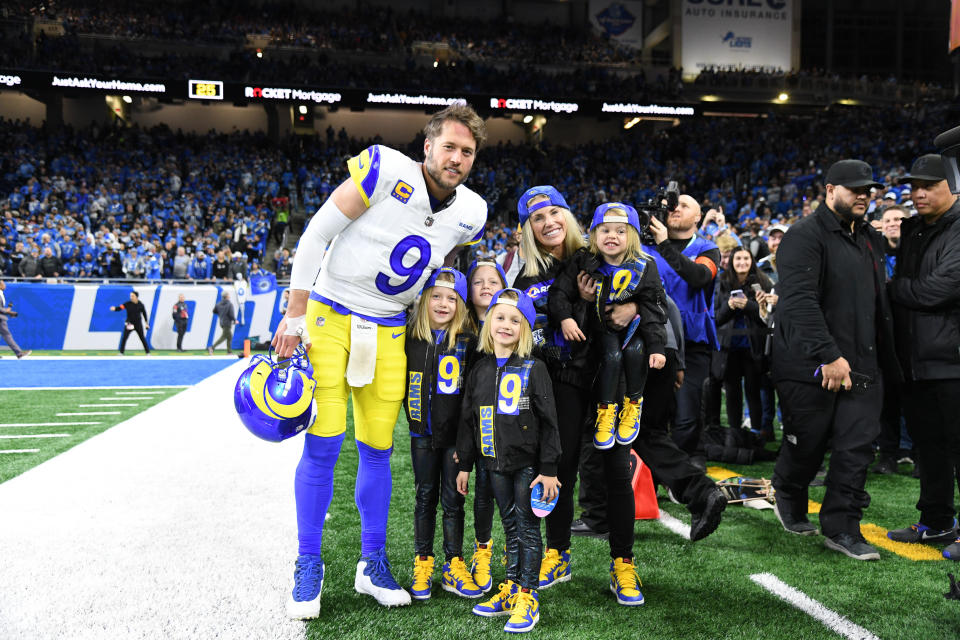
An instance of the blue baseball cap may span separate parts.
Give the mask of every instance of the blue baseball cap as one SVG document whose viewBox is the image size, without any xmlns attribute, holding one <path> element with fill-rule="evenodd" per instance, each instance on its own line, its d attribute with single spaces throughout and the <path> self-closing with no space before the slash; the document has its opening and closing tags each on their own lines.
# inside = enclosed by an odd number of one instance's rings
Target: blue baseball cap
<svg viewBox="0 0 960 640">
<path fill-rule="evenodd" d="M 461 272 L 451 267 L 442 267 L 433 271 L 427 281 L 424 287 L 424 291 L 435 286 L 445 287 L 453 289 L 466 304 L 468 289 L 466 276 Z M 438 281 L 438 276 L 442 273 L 446 273 L 454 277 L 454 282 L 442 281 Z"/>
<path fill-rule="evenodd" d="M 525 191 L 518 201 L 519 224 L 523 225 L 534 211 L 547 206 L 557 206 L 569 210 L 570 208 L 563 196 L 557 189 L 552 186 L 546 185 L 532 187 Z M 528 207 L 526 203 L 534 197 L 539 195 L 547 196 L 549 200 L 536 203 Z"/>
<path fill-rule="evenodd" d="M 635 228 L 638 234 L 642 234 L 638 212 L 632 206 L 619 202 L 609 202 L 596 207 L 589 231 L 593 231 L 598 226 L 604 223 L 625 223 L 629 224 Z M 610 211 L 614 209 L 621 209 L 625 214 L 618 211 Z"/>
<path fill-rule="evenodd" d="M 518 309 L 528 322 L 530 329 L 534 327 L 536 316 L 536 312 L 531 298 L 524 292 L 514 288 L 507 288 L 496 293 L 491 300 L 488 310 L 498 304 L 504 304 L 514 306 Z M 500 299 L 503 294 L 508 291 L 514 292 L 519 299 L 515 302 L 509 299 Z"/>
<path fill-rule="evenodd" d="M 502 281 L 502 287 L 507 287 L 507 277 L 501 265 L 494 260 L 486 259 L 475 259 L 470 265 L 467 272 L 467 276 L 468 283 L 476 269 L 482 266 L 494 267 L 497 271 Z"/>
</svg>

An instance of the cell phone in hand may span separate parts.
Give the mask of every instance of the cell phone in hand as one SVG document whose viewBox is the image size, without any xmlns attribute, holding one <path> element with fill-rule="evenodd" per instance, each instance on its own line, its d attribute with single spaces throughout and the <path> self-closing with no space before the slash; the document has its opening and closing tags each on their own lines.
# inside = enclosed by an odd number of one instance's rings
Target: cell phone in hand
<svg viewBox="0 0 960 640">
<path fill-rule="evenodd" d="M 751 286 L 752 290 L 755 295 L 760 294 L 762 291 L 762 286 L 758 283 L 753 283 Z"/>
<path fill-rule="evenodd" d="M 746 296 L 742 289 L 731 290 L 730 296 L 734 298 L 745 298 Z"/>
</svg>

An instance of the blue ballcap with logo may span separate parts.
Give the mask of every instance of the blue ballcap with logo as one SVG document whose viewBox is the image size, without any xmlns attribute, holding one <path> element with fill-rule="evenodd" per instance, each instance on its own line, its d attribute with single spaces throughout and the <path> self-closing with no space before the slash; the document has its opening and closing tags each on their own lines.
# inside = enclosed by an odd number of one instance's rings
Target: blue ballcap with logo
<svg viewBox="0 0 960 640">
<path fill-rule="evenodd" d="M 536 312 L 531 298 L 524 292 L 514 288 L 507 288 L 496 293 L 491 300 L 488 310 L 498 304 L 504 304 L 516 307 L 521 313 L 527 321 L 531 329 L 535 326 Z M 501 299 L 502 295 L 507 291 L 514 292 L 517 296 L 518 300 L 514 301 L 508 298 Z"/>
<path fill-rule="evenodd" d="M 598 226 L 605 223 L 624 223 L 629 224 L 635 228 L 638 234 L 642 233 L 638 212 L 632 206 L 619 202 L 602 203 L 595 210 L 589 231 L 593 231 Z"/>
<path fill-rule="evenodd" d="M 484 266 L 492 267 L 496 269 L 502 281 L 502 287 L 506 287 L 507 283 L 507 278 L 502 266 L 494 260 L 486 259 L 475 259 L 470 265 L 467 272 L 467 277 L 468 283 L 477 268 Z"/>
<path fill-rule="evenodd" d="M 525 192 L 518 201 L 519 222 L 522 226 L 533 212 L 547 206 L 557 206 L 569 210 L 570 208 L 563 196 L 557 189 L 552 186 L 546 185 L 532 187 Z M 547 196 L 548 200 L 538 202 L 528 207 L 527 203 L 536 196 Z"/>
<path fill-rule="evenodd" d="M 424 290 L 434 287 L 444 287 L 452 289 L 456 292 L 463 302 L 466 303 L 468 289 L 466 276 L 461 272 L 451 267 L 442 267 L 433 271 L 424 286 Z M 438 280 L 438 276 L 443 273 L 449 274 L 454 278 L 454 282 Z"/>
</svg>

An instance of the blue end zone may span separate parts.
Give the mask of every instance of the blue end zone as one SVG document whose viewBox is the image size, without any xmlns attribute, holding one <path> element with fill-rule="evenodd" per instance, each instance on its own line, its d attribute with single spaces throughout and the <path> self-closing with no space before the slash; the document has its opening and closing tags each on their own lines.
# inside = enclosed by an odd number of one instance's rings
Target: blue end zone
<svg viewBox="0 0 960 640">
<path fill-rule="evenodd" d="M 163 358 L 124 359 L 119 357 L 103 358 L 71 359 L 66 357 L 53 359 L 0 359 L 0 388 L 61 387 L 106 387 L 149 386 L 156 387 L 193 385 L 235 363 L 238 359 L 204 358 L 171 359 Z"/>
</svg>

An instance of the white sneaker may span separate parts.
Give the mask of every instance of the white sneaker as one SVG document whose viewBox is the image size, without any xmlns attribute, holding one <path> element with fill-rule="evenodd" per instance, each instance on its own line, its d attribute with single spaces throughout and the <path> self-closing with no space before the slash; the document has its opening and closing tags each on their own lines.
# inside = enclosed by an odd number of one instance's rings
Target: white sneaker
<svg viewBox="0 0 960 640">
<path fill-rule="evenodd" d="M 380 604 L 387 607 L 411 605 L 412 600 L 410 594 L 399 586 L 392 575 L 389 561 L 386 556 L 385 548 L 382 548 L 361 558 L 357 566 L 355 581 L 355 590 L 359 593 L 370 595 Z"/>
</svg>

